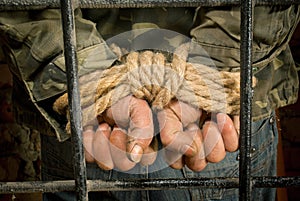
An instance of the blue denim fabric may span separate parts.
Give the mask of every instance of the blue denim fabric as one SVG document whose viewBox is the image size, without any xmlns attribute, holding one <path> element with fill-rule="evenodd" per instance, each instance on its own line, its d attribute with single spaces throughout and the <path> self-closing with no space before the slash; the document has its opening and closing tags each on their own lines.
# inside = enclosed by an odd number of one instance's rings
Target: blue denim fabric
<svg viewBox="0 0 300 201">
<path fill-rule="evenodd" d="M 276 176 L 276 161 L 277 155 L 278 133 L 276 122 L 275 114 L 272 114 L 271 116 L 262 120 L 252 123 L 251 154 L 251 176 Z M 218 163 L 210 163 L 202 172 L 195 172 L 185 169 L 185 175 L 188 177 L 239 177 L 239 151 L 232 153 L 227 153 L 225 159 Z M 211 201 L 215 200 L 232 201 L 239 200 L 239 194 L 238 189 L 200 189 L 190 190 L 192 196 L 192 200 L 202 200 Z M 254 188 L 251 196 L 253 201 L 275 201 L 276 189 L 270 188 Z"/>
<path fill-rule="evenodd" d="M 202 172 L 193 172 L 186 168 L 182 170 L 177 170 L 167 167 L 163 159 L 160 154 L 154 164 L 148 167 L 136 166 L 133 171 L 140 174 L 121 173 L 115 170 L 111 171 L 103 171 L 94 164 L 87 164 L 87 175 L 88 179 L 101 179 L 105 180 L 114 179 L 153 178 L 179 178 L 202 177 L 238 177 L 239 169 L 238 171 L 239 163 L 238 159 L 239 151 L 232 153 L 227 153 L 225 159 L 219 163 L 209 164 Z M 198 189 L 180 190 L 142 191 L 98 192 L 89 192 L 89 201 L 100 200 L 128 200 L 132 201 L 145 200 L 161 201 L 182 200 L 238 200 L 238 189 L 220 189 L 196 188 Z M 260 121 L 254 122 L 252 125 L 252 172 L 252 176 L 276 176 L 276 153 L 278 134 L 274 115 L 271 116 Z M 71 145 L 70 141 L 59 143 L 54 137 L 42 136 L 42 157 L 43 163 L 42 168 L 43 180 L 50 180 L 73 179 L 72 156 Z M 271 201 L 275 200 L 276 189 L 270 189 L 254 188 L 252 195 L 252 200 L 266 200 Z M 58 193 L 44 193 L 44 201 L 75 200 L 75 193 L 67 192 L 62 192 Z M 153 171 L 161 168 L 159 167 L 166 167 L 158 171 Z"/>
<path fill-rule="evenodd" d="M 71 142 L 67 141 L 62 143 L 57 142 L 56 137 L 42 136 L 42 172 L 43 180 L 49 181 L 51 180 L 74 179 L 73 175 L 72 158 L 73 160 Z M 126 173 L 115 170 L 111 171 L 105 171 L 101 169 L 95 164 L 87 164 L 87 175 L 88 179 L 117 180 L 127 179 L 146 178 L 183 178 L 182 170 L 176 170 L 169 168 L 164 161 L 161 153 L 160 153 L 153 165 L 149 166 L 142 166 L 138 165 L 128 172 Z M 149 200 L 162 201 L 171 200 L 190 200 L 190 194 L 188 190 L 173 190 L 159 191 L 141 191 L 103 192 L 95 193 L 93 192 L 89 193 L 89 201 L 100 200 L 126 200 L 130 201 Z M 74 194 L 69 192 L 64 192 L 60 193 L 47 193 L 43 195 L 44 201 L 57 201 L 62 200 L 67 201 L 76 200 Z"/>
</svg>

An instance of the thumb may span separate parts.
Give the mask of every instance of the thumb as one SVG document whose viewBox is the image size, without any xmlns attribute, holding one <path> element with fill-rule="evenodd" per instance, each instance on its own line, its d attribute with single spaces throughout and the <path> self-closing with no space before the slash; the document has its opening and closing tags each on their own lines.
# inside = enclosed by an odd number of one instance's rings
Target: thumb
<svg viewBox="0 0 300 201">
<path fill-rule="evenodd" d="M 105 113 L 103 117 L 105 121 L 112 125 L 114 125 L 127 131 L 126 151 L 128 154 L 129 159 L 136 163 L 140 162 L 141 159 L 144 152 L 149 146 L 152 140 L 154 131 L 153 126 L 152 112 L 148 104 L 145 100 L 139 99 L 131 95 L 123 98 L 109 108 Z"/>
<path fill-rule="evenodd" d="M 129 103 L 129 114 L 130 118 L 128 132 L 127 151 L 129 154 L 129 158 L 136 163 L 141 161 L 143 154 L 148 148 L 153 138 L 154 132 L 152 114 L 151 110 L 147 102 L 143 100 L 131 96 Z"/>
</svg>

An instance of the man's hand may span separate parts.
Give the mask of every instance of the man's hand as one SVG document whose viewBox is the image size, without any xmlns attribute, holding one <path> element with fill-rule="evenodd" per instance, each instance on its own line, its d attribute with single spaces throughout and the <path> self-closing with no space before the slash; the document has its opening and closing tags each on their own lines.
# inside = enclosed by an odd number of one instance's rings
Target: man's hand
<svg viewBox="0 0 300 201">
<path fill-rule="evenodd" d="M 115 167 L 123 171 L 131 170 L 137 163 L 141 163 L 143 165 L 147 165 L 151 164 L 155 161 L 157 148 L 155 141 L 153 138 L 154 133 L 152 113 L 150 108 L 145 100 L 138 99 L 132 96 L 127 96 L 115 104 L 107 110 L 105 112 L 102 116 L 102 118 L 96 131 L 93 130 L 93 127 L 86 127 L 83 133 L 85 152 L 87 162 L 96 162 L 100 168 L 108 170 Z"/>
<path fill-rule="evenodd" d="M 187 165 L 191 170 L 200 171 L 204 169 L 208 162 L 220 162 L 225 156 L 227 151 L 235 151 L 238 147 L 238 136 L 235 125 L 228 115 L 220 113 L 216 115 L 215 121 L 206 121 L 201 131 L 198 125 L 202 114 L 202 111 L 182 102 L 174 100 L 162 111 L 158 112 L 158 119 L 161 130 L 160 134 L 162 142 L 165 148 L 166 159 L 170 166 L 176 169 L 180 169 Z M 239 123 L 235 121 L 237 125 Z"/>
</svg>

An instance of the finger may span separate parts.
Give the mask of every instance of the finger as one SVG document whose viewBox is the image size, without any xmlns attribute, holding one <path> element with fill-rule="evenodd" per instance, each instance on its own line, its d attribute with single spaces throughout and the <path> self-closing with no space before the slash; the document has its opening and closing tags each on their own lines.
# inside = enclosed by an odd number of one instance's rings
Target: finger
<svg viewBox="0 0 300 201">
<path fill-rule="evenodd" d="M 157 156 L 158 146 L 158 142 L 157 138 L 154 138 L 149 147 L 144 151 L 143 156 L 140 163 L 141 163 L 141 165 L 145 166 L 153 164 L 155 161 Z"/>
<path fill-rule="evenodd" d="M 201 131 L 197 125 L 195 124 L 190 124 L 187 128 L 186 132 L 196 132 L 196 135 L 194 139 L 194 142 L 197 148 L 197 152 L 194 157 L 189 157 L 185 156 L 184 159 L 185 159 L 185 163 L 191 170 L 196 171 L 200 171 L 204 169 L 207 165 L 207 161 L 206 161 L 204 148 L 203 141 L 203 137 Z"/>
<path fill-rule="evenodd" d="M 223 140 L 216 123 L 211 121 L 206 121 L 204 125 L 203 126 L 204 149 L 205 150 L 206 158 L 208 162 L 219 162 L 224 158 L 226 154 Z"/>
<path fill-rule="evenodd" d="M 126 131 L 122 129 L 115 126 L 112 131 L 111 133 L 110 140 L 110 146 L 111 154 L 115 167 L 122 171 L 127 171 L 133 168 L 136 164 L 136 163 L 128 159 L 126 149 L 127 140 L 127 136 Z"/>
<path fill-rule="evenodd" d="M 225 147 L 226 150 L 230 152 L 236 151 L 238 149 L 239 143 L 239 139 L 237 131 L 233 121 L 232 120 L 227 114 L 222 113 L 218 113 L 216 116 L 218 129 L 221 133 Z"/>
<path fill-rule="evenodd" d="M 182 126 L 180 121 L 169 121 L 164 125 L 166 126 L 162 129 L 160 134 L 162 143 L 165 147 L 167 149 L 171 151 L 176 152 L 179 154 L 184 155 L 191 157 L 195 155 L 197 151 L 197 147 L 194 145 L 194 141 L 193 140 L 195 136 L 195 133 L 180 131 Z"/>
<path fill-rule="evenodd" d="M 176 115 L 181 122 L 183 126 L 183 127 L 187 127 L 190 123 L 196 123 L 196 125 L 199 121 L 200 117 L 202 114 L 201 110 L 197 109 L 186 103 L 180 101 L 174 100 L 173 99 L 169 105 L 170 108 Z"/>
<path fill-rule="evenodd" d="M 92 125 L 91 127 L 87 127 L 83 132 L 83 143 L 84 149 L 85 159 L 87 163 L 91 163 L 95 162 L 93 155 L 93 143 L 94 131 Z"/>
<path fill-rule="evenodd" d="M 106 110 L 102 117 L 103 117 L 103 120 L 111 125 L 111 126 L 116 125 L 120 128 L 127 129 L 130 120 L 129 111 L 129 103 L 132 96 L 126 96 L 112 105 L 111 107 Z"/>
<path fill-rule="evenodd" d="M 138 99 L 133 96 L 127 96 L 113 105 L 112 107 L 107 110 L 103 116 L 104 120 L 112 124 L 116 124 L 120 128 L 124 129 L 128 129 L 128 139 L 127 150 L 129 154 L 130 159 L 135 162 L 139 162 L 142 158 L 143 152 L 147 149 L 150 144 L 152 140 L 154 131 L 153 126 L 152 113 L 150 108 L 148 104 L 145 100 Z"/>
<path fill-rule="evenodd" d="M 138 99 L 132 96 L 129 103 L 129 111 L 130 119 L 128 133 L 128 137 L 127 150 L 129 154 L 131 160 L 137 163 L 142 159 L 143 153 L 147 150 L 149 146 L 152 141 L 154 133 L 153 120 L 152 113 L 150 108 L 148 104 L 145 100 Z"/>
<path fill-rule="evenodd" d="M 109 125 L 105 123 L 101 123 L 95 133 L 93 143 L 93 152 L 96 162 L 101 169 L 106 170 L 110 170 L 114 167 L 112 159 L 110 152 L 110 145 L 109 141 L 110 133 L 111 132 L 110 129 Z"/>
<path fill-rule="evenodd" d="M 178 170 L 183 168 L 185 164 L 184 163 L 184 156 L 180 153 L 168 150 L 169 149 L 164 149 L 164 157 L 166 162 L 171 168 L 176 169 Z"/>
<path fill-rule="evenodd" d="M 174 111 L 169 108 L 166 108 L 162 111 L 158 112 L 157 116 L 160 127 L 160 135 L 162 143 L 167 150 L 183 155 L 190 156 L 190 157 L 195 155 L 197 150 L 194 144 L 193 143 L 193 137 L 192 133 L 186 133 L 183 131 L 183 127 L 181 122 L 180 120 Z"/>
</svg>

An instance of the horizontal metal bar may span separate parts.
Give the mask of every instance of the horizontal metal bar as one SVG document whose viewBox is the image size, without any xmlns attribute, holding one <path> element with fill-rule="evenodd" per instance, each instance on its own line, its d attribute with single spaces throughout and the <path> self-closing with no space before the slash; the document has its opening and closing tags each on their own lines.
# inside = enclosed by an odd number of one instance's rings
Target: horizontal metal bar
<svg viewBox="0 0 300 201">
<path fill-rule="evenodd" d="M 300 176 L 296 176 L 298 177 L 254 177 L 253 182 L 253 187 L 258 188 L 268 188 L 275 187 L 279 188 L 290 187 L 300 187 Z"/>
<path fill-rule="evenodd" d="M 240 5 L 240 0 L 148 0 L 144 1 L 138 0 L 76 0 L 77 7 L 84 8 L 129 8 L 158 7 L 184 7 L 207 6 L 217 6 L 236 5 Z M 0 10 L 28 10 L 50 8 L 60 8 L 60 0 L 2 0 L 0 3 Z M 255 3 L 257 5 L 281 5 L 300 4 L 300 0 L 256 0 Z"/>
<path fill-rule="evenodd" d="M 207 188 L 239 188 L 239 178 L 222 178 L 200 178 L 178 179 L 148 179 L 126 180 L 109 181 L 97 180 L 87 180 L 87 187 L 89 192 L 94 191 L 121 191 L 144 190 L 159 190 L 178 189 Z M 0 182 L 0 194 L 23 193 L 48 192 L 75 191 L 75 180 L 64 180 L 62 181 L 41 181 L 19 182 Z M 252 177 L 253 187 L 258 188 L 263 188 L 267 187 L 269 188 L 300 187 L 300 176 L 296 177 Z"/>
<path fill-rule="evenodd" d="M 71 191 L 75 191 L 75 181 L 73 180 L 63 180 L 61 181 L 33 181 L 13 182 L 0 182 L 0 194 L 21 193 L 25 193 L 44 192 L 52 192 Z"/>
</svg>

